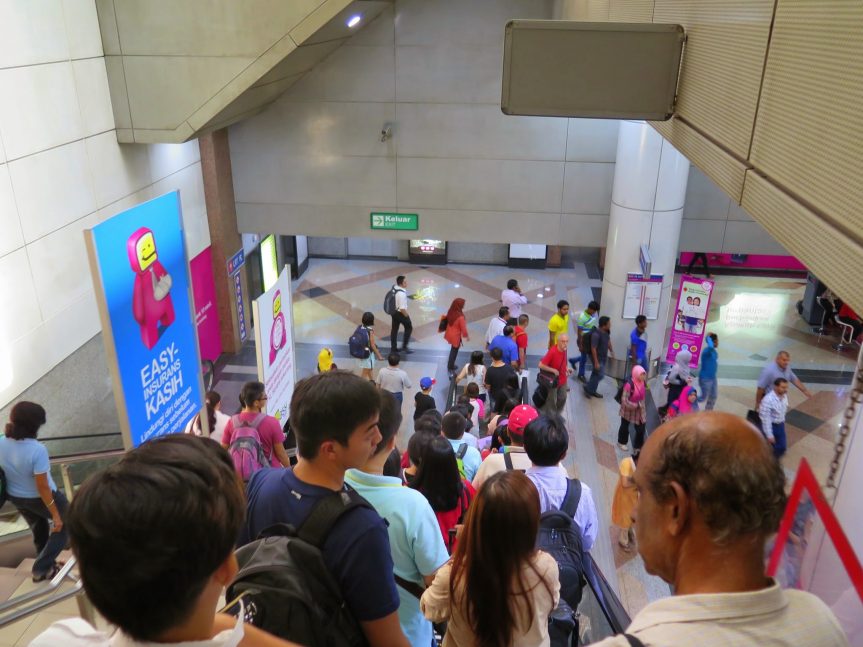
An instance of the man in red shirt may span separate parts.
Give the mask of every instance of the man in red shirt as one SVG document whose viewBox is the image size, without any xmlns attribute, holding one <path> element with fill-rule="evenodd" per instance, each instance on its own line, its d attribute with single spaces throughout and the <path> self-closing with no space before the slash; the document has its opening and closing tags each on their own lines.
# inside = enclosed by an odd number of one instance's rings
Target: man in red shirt
<svg viewBox="0 0 863 647">
<path fill-rule="evenodd" d="M 549 389 L 548 397 L 542 409 L 546 415 L 552 413 L 559 414 L 565 406 L 568 388 L 567 383 L 568 377 L 573 371 L 567 360 L 568 334 L 560 333 L 557 337 L 556 344 L 551 347 L 539 363 L 539 369 L 544 372 L 550 373 L 557 377 L 556 387 Z"/>
<path fill-rule="evenodd" d="M 525 329 L 526 329 L 529 323 L 529 316 L 526 314 L 521 314 L 518 318 L 518 322 L 515 328 L 515 337 L 514 337 L 518 350 L 518 369 L 523 371 L 526 367 L 525 359 L 528 345 L 528 336 Z"/>
</svg>

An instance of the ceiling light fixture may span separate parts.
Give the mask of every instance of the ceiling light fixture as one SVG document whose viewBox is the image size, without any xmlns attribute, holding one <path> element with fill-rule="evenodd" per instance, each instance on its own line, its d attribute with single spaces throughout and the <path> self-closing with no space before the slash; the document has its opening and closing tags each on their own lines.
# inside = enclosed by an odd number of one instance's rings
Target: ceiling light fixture
<svg viewBox="0 0 863 647">
<path fill-rule="evenodd" d="M 361 15 L 353 15 L 347 22 L 347 27 L 352 28 L 356 26 L 361 20 Z"/>
</svg>

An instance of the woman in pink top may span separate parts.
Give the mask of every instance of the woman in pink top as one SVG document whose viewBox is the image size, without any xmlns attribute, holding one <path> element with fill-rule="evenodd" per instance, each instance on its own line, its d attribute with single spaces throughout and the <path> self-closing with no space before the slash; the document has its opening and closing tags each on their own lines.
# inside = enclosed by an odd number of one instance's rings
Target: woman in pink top
<svg viewBox="0 0 863 647">
<path fill-rule="evenodd" d="M 432 584 L 423 594 L 420 603 L 423 614 L 433 622 L 448 621 L 443 647 L 540 647 L 549 645 L 548 616 L 559 601 L 559 569 L 553 557 L 535 548 L 540 512 L 539 497 L 533 482 L 519 470 L 499 472 L 490 477 L 479 491 L 469 510 L 452 559 L 439 569 Z"/>
<path fill-rule="evenodd" d="M 669 406 L 667 413 L 667 420 L 677 416 L 692 412 L 699 411 L 697 400 L 698 394 L 696 389 L 690 386 L 685 386 L 678 399 Z"/>
<path fill-rule="evenodd" d="M 646 370 L 641 366 L 636 364 L 631 370 L 631 379 L 625 382 L 622 389 L 619 414 L 621 419 L 618 434 L 618 447 L 623 451 L 627 451 L 629 439 L 629 427 L 631 423 L 635 428 L 635 436 L 632 442 L 634 456 L 637 456 L 644 442 L 646 425 Z"/>
<path fill-rule="evenodd" d="M 263 383 L 254 381 L 245 383 L 240 394 L 240 400 L 243 405 L 241 412 L 231 417 L 225 426 L 222 436 L 221 443 L 229 451 L 238 422 L 249 424 L 257 423 L 256 427 L 265 456 L 272 467 L 290 467 L 290 460 L 284 447 L 285 436 L 279 421 L 274 417 L 262 413 L 268 399 Z"/>
<path fill-rule="evenodd" d="M 446 328 L 444 334 L 444 338 L 451 346 L 448 362 L 448 369 L 451 375 L 455 373 L 456 365 L 456 360 L 458 351 L 462 344 L 462 340 L 469 341 L 469 337 L 463 310 L 465 303 L 464 298 L 457 298 L 453 300 L 446 317 Z"/>
</svg>

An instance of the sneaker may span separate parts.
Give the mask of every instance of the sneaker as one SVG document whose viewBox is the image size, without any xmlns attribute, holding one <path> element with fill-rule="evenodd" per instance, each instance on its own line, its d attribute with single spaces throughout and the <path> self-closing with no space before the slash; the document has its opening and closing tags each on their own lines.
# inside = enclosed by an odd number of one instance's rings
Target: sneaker
<svg viewBox="0 0 863 647">
<path fill-rule="evenodd" d="M 594 397 L 598 394 L 593 393 L 588 390 L 586 386 L 583 389 L 587 397 Z"/>
<path fill-rule="evenodd" d="M 578 362 L 578 358 L 570 358 L 568 361 L 571 366 L 575 371 L 577 363 Z"/>
<path fill-rule="evenodd" d="M 35 584 L 41 582 L 48 580 L 52 580 L 57 574 L 60 571 L 61 567 L 59 564 L 55 563 L 53 567 L 47 572 L 43 574 L 39 575 L 33 575 L 32 580 Z"/>
<path fill-rule="evenodd" d="M 624 452 L 628 450 L 628 446 L 624 444 L 620 443 L 617 443 L 617 447 L 622 451 L 624 451 Z"/>
<path fill-rule="evenodd" d="M 601 399 L 604 398 L 603 394 L 597 393 L 599 392 L 593 392 L 595 393 L 591 393 L 591 394 L 593 397 Z"/>
<path fill-rule="evenodd" d="M 587 384 L 587 380 L 585 376 L 583 375 L 578 375 L 577 380 L 585 384 Z"/>
<path fill-rule="evenodd" d="M 415 351 L 412 349 L 410 349 L 406 347 L 403 347 L 400 352 L 406 354 L 411 354 Z"/>
</svg>

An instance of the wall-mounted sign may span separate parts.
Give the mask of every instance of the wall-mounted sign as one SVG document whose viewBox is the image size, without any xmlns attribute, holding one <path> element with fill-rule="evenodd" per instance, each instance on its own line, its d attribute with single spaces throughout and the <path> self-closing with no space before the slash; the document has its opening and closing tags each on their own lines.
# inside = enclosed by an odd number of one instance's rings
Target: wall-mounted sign
<svg viewBox="0 0 863 647">
<path fill-rule="evenodd" d="M 245 256 L 244 251 L 241 247 L 227 262 L 227 274 L 232 275 L 236 272 L 241 268 L 245 261 Z"/>
<path fill-rule="evenodd" d="M 243 342 L 247 339 L 247 332 L 245 322 L 243 299 L 243 290 L 240 272 L 233 274 L 234 288 L 234 292 L 238 321 L 240 341 Z"/>
<path fill-rule="evenodd" d="M 272 287 L 253 302 L 259 379 L 264 383 L 267 395 L 267 413 L 274 416 L 283 424 L 287 416 L 295 381 L 291 287 L 289 270 L 285 267 Z"/>
<path fill-rule="evenodd" d="M 418 230 L 418 214 L 407 214 L 376 212 L 370 213 L 371 230 Z"/>
<path fill-rule="evenodd" d="M 182 432 L 188 422 L 201 410 L 203 387 L 190 289 L 189 272 L 183 235 L 179 193 L 173 192 L 132 208 L 84 232 L 108 359 L 125 447 L 129 449 L 160 435 Z"/>
<path fill-rule="evenodd" d="M 658 319 L 663 275 L 657 275 L 646 276 L 639 274 L 627 274 L 627 278 L 624 299 L 622 318 L 627 319 L 635 319 L 638 315 L 643 314 L 650 320 Z"/>
<path fill-rule="evenodd" d="M 264 290 L 269 290 L 279 278 L 278 259 L 276 244 L 276 239 L 274 235 L 269 235 L 261 241 L 260 252 Z"/>
</svg>

